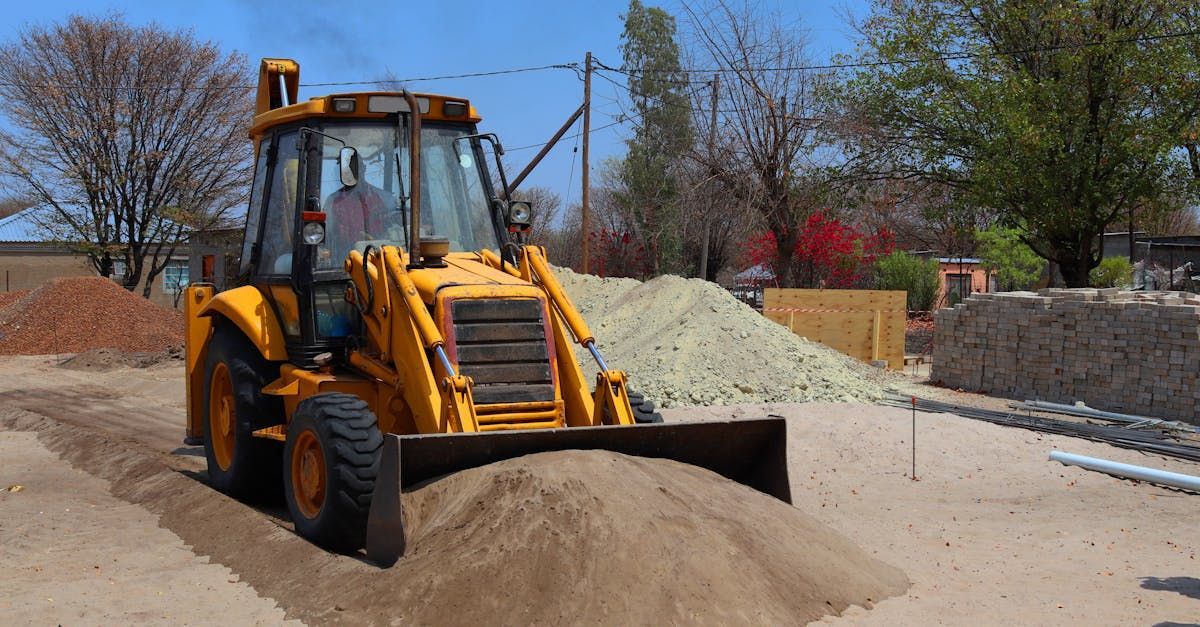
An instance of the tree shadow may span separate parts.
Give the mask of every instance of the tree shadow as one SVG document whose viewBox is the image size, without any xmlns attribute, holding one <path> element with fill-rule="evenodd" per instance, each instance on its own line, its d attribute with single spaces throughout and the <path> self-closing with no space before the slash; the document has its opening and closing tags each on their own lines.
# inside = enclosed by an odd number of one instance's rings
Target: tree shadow
<svg viewBox="0 0 1200 627">
<path fill-rule="evenodd" d="M 1184 623 L 1169 621 L 1165 621 L 1158 623 L 1154 624 L 1153 627 L 1200 627 L 1200 623 Z"/>
<path fill-rule="evenodd" d="M 1175 592 L 1187 597 L 1200 600 L 1200 578 L 1183 576 L 1161 578 L 1157 577 L 1142 577 L 1141 587 L 1150 590 Z"/>
</svg>

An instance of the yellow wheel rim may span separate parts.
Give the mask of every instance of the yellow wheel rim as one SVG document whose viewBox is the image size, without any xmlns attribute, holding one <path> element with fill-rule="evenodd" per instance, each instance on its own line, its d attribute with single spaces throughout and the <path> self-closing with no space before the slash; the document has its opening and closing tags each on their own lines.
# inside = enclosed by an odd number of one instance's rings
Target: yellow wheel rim
<svg viewBox="0 0 1200 627">
<path fill-rule="evenodd" d="M 210 389 L 209 410 L 210 432 L 211 444 L 216 462 L 223 471 L 228 471 L 232 465 L 235 448 L 236 424 L 236 413 L 232 382 L 228 368 L 224 363 L 218 363 L 213 370 Z"/>
<path fill-rule="evenodd" d="M 326 470 L 324 456 L 316 435 L 310 430 L 304 430 L 297 436 L 290 461 L 291 482 L 294 500 L 301 513 L 307 518 L 311 519 L 316 517 L 322 509 L 326 492 Z"/>
</svg>

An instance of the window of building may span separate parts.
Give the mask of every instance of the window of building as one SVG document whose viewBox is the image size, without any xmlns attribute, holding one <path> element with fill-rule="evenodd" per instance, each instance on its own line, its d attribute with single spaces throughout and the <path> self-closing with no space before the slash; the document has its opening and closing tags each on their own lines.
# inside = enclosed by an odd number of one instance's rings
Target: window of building
<svg viewBox="0 0 1200 627">
<path fill-rule="evenodd" d="M 179 294 L 189 285 L 188 266 L 186 261 L 179 261 L 170 261 L 164 268 L 162 274 L 164 291 L 169 294 Z"/>
<path fill-rule="evenodd" d="M 961 301 L 971 294 L 971 284 L 972 275 L 968 274 L 951 274 L 946 274 L 947 296 L 951 303 L 956 303 Z"/>
</svg>

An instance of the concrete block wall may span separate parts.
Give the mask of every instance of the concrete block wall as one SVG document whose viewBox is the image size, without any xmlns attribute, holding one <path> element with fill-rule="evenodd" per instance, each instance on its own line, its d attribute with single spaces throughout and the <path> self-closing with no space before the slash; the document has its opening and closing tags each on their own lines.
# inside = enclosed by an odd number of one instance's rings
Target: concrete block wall
<svg viewBox="0 0 1200 627">
<path fill-rule="evenodd" d="M 1060 289 L 973 295 L 955 308 L 936 311 L 931 380 L 943 382 L 947 386 L 1023 400 L 1028 399 L 1067 403 L 1080 401 L 1099 409 L 1200 423 L 1197 408 L 1200 404 L 1200 297 L 1182 292 L 1131 292 L 1114 289 Z"/>
</svg>

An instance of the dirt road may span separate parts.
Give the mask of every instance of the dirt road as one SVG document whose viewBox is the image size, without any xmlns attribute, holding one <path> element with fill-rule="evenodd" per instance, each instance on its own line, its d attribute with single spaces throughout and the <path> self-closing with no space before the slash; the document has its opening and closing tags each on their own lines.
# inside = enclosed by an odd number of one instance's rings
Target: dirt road
<svg viewBox="0 0 1200 627">
<path fill-rule="evenodd" d="M 903 410 L 857 405 L 806 404 L 669 410 L 667 419 L 745 417 L 776 413 L 789 419 L 789 456 L 795 505 L 854 540 L 877 557 L 902 567 L 914 583 L 907 595 L 882 601 L 871 610 L 854 607 L 831 622 L 905 624 L 1049 623 L 1126 624 L 1188 624 L 1200 620 L 1200 568 L 1196 561 L 1200 540 L 1194 522 L 1198 496 L 1120 480 L 1045 461 L 1051 448 L 1200 475 L 1200 465 L 1179 462 L 1074 439 L 1000 427 L 949 416 L 918 414 L 917 482 L 907 477 L 911 461 L 910 415 Z M 183 399 L 180 367 L 89 373 L 50 368 L 44 358 L 0 358 L 0 408 L 18 406 L 68 425 L 89 425 L 185 471 L 204 468 L 198 447 L 182 447 Z M 187 578 L 197 588 L 250 577 L 252 566 L 225 567 L 175 555 L 186 546 L 214 542 L 166 515 L 154 531 L 164 538 L 146 547 L 173 557 L 155 572 Z M 58 569 L 68 569 L 75 561 L 70 554 L 88 544 L 98 561 L 138 552 L 127 545 L 95 541 L 118 523 L 104 518 L 89 533 L 61 535 Z M 252 510 L 250 532 L 287 549 L 295 564 L 314 564 L 323 559 L 319 551 L 298 542 L 279 522 Z M 225 615 L 274 622 L 273 600 L 259 598 L 241 584 L 237 595 L 228 595 Z M 0 542 L 0 580 L 37 565 L 45 556 L 27 547 L 15 552 Z M 30 513 L 11 507 L 8 495 L 0 504 L 0 536 L 7 537 Z M 197 506 L 208 512 L 246 512 L 246 507 L 206 492 Z M 32 584 L 5 602 L 31 609 L 44 591 Z M 77 612 L 93 602 L 79 590 L 53 598 Z M 140 515 L 153 528 L 154 513 L 115 500 L 106 510 Z M 96 614 L 96 623 L 134 620 L 117 608 L 108 621 Z M 45 482 L 39 492 L 77 482 L 65 478 Z M 2 432 L 6 441 L 30 442 L 26 433 Z M 79 614 L 29 615 L 54 621 L 56 615 L 75 623 Z M 156 589 L 135 587 L 137 597 L 156 594 Z M 54 461 L 38 458 L 26 466 L 52 466 Z M 7 449 L 0 449 L 3 470 L 9 469 Z M 85 493 L 105 496 L 101 482 Z M 236 554 L 214 560 L 238 564 Z M 290 599 L 279 598 L 279 605 L 290 613 Z M 12 591 L 11 581 L 0 581 L 0 587 Z M 168 608 L 140 601 L 143 607 Z M 219 570 L 199 572 L 197 565 Z"/>
<path fill-rule="evenodd" d="M 239 623 L 277 624 L 284 620 L 284 612 L 272 600 L 264 599 L 226 567 L 196 556 L 174 533 L 159 527 L 156 515 L 112 496 L 105 481 L 65 464 L 39 442 L 35 433 L 0 431 L 0 576 L 0 622 L 8 624 L 103 624 L 220 622 L 233 615 Z"/>
</svg>

